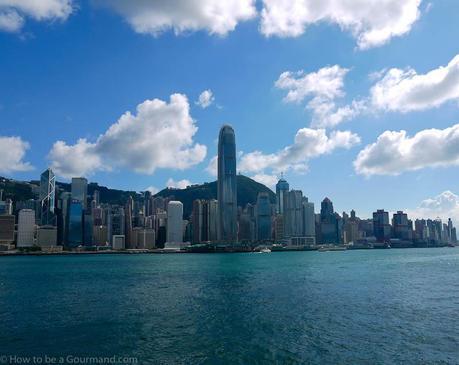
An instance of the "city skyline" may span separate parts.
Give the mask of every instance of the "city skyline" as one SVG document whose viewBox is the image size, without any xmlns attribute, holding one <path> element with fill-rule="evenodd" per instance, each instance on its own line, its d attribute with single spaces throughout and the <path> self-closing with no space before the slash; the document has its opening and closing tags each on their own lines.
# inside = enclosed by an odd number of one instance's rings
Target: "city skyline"
<svg viewBox="0 0 459 365">
<path fill-rule="evenodd" d="M 453 146 L 457 143 L 457 90 L 447 86 L 456 80 L 459 51 L 454 43 L 459 27 L 453 20 L 458 6 L 453 1 L 407 2 L 405 15 L 398 18 L 406 31 L 385 34 L 380 42 L 368 39 L 375 25 L 364 17 L 358 20 L 365 25 L 359 32 L 351 25 L 338 22 L 342 29 L 333 23 L 331 13 L 320 20 L 297 19 L 297 34 L 279 34 L 283 20 L 261 16 L 269 13 L 268 2 L 244 2 L 247 6 L 237 14 L 225 13 L 235 26 L 220 27 L 208 18 L 192 28 L 171 15 L 169 24 L 150 29 L 155 35 L 142 34 L 126 12 L 77 1 L 56 1 L 62 4 L 72 4 L 47 18 L 34 16 L 33 10 L 11 6 L 22 19 L 22 28 L 2 28 L 0 35 L 2 54 L 0 73 L 0 146 L 9 153 L 0 164 L 0 175 L 21 180 L 36 179 L 40 172 L 51 166 L 59 179 L 81 176 L 114 188 L 143 190 L 215 180 L 216 135 L 221 125 L 227 123 L 234 126 L 238 134 L 238 164 L 241 173 L 266 183 L 272 190 L 282 170 L 293 188 L 302 190 L 309 200 L 318 204 L 328 195 L 338 211 L 354 209 L 362 216 L 370 217 L 375 209 L 384 208 L 390 212 L 405 211 L 412 217 L 452 218 L 457 221 L 459 212 L 457 156 Z M 126 53 L 119 54 L 119 43 L 126 47 Z M 164 122 L 164 115 L 173 117 L 169 124 Z M 445 146 L 433 150 L 425 146 Z M 389 29 L 395 25 L 386 20 Z M 401 156 L 399 151 L 412 151 Z"/>
</svg>

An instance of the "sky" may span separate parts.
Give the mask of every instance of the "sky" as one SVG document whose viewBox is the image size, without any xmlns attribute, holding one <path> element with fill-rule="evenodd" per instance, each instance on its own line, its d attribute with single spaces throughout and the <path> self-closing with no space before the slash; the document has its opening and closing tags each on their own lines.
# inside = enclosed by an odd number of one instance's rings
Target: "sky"
<svg viewBox="0 0 459 365">
<path fill-rule="evenodd" d="M 218 130 L 225 123 L 235 128 L 239 171 L 273 188 L 282 172 L 293 189 L 300 189 L 318 208 L 323 197 L 330 197 L 337 212 L 355 209 L 358 215 L 368 218 L 375 209 L 406 210 L 413 217 L 450 217 L 459 222 L 459 21 L 459 2 L 455 0 L 345 0 L 172 0 L 166 1 L 80 0 L 0 0 L 0 175 L 21 180 L 37 179 L 42 171 L 50 166 L 62 182 L 74 176 L 86 176 L 89 180 L 112 188 L 157 191 L 167 186 L 178 187 L 215 180 Z"/>
</svg>

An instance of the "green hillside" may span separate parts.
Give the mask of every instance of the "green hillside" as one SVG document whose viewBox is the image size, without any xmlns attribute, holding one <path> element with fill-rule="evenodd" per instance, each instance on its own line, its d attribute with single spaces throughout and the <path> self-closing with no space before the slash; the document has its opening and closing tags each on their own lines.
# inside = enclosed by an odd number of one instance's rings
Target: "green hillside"
<svg viewBox="0 0 459 365">
<path fill-rule="evenodd" d="M 177 189 L 167 188 L 156 194 L 156 196 L 169 197 L 173 197 L 174 199 L 182 202 L 184 206 L 184 217 L 189 217 L 191 213 L 193 201 L 197 199 L 217 199 L 217 183 L 215 180 L 214 182 L 206 183 L 199 185 L 193 185 L 183 189 Z M 266 186 L 242 175 L 237 175 L 237 196 L 238 206 L 244 206 L 248 203 L 255 204 L 259 192 L 268 192 L 272 203 L 275 203 L 275 194 Z"/>
</svg>

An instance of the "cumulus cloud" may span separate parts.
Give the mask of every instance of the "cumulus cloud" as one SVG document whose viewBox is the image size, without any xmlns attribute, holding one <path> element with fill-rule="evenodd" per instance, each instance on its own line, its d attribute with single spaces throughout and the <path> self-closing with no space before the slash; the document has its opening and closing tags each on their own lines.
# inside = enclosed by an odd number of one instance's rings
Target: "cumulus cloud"
<svg viewBox="0 0 459 365">
<path fill-rule="evenodd" d="M 418 74 L 414 69 L 410 68 L 404 70 L 396 68 L 392 68 L 382 75 L 382 77 L 372 88 L 370 92 L 372 104 L 376 107 L 383 110 L 405 112 L 421 110 L 440 106 L 446 102 L 452 100 L 459 101 L 459 55 L 456 55 L 446 66 L 442 66 L 423 74 Z"/>
<path fill-rule="evenodd" d="M 308 26 L 321 22 L 326 22 L 339 25 L 344 30 L 349 31 L 356 38 L 359 49 L 366 49 L 387 43 L 391 38 L 404 35 L 410 31 L 413 25 L 419 17 L 421 0 L 367 0 L 363 1 L 345 0 L 341 1 L 331 0 L 263 0 L 263 7 L 261 13 L 261 32 L 267 36 L 294 37 L 302 35 Z"/>
<path fill-rule="evenodd" d="M 252 179 L 268 187 L 273 190 L 274 190 L 276 184 L 278 180 L 278 176 L 277 175 L 269 174 L 256 174 L 250 177 L 252 178 Z"/>
<path fill-rule="evenodd" d="M 417 133 L 412 137 L 408 136 L 406 131 L 386 131 L 379 136 L 375 143 L 368 145 L 360 152 L 354 162 L 354 166 L 357 173 L 365 175 L 397 175 L 403 172 L 417 170 L 428 167 L 441 167 L 446 166 L 459 165 L 459 123 L 449 128 L 443 129 L 429 129 L 423 130 Z"/>
<path fill-rule="evenodd" d="M 440 194 L 434 197 L 423 200 L 417 208 L 413 209 L 408 209 L 406 210 L 410 217 L 417 219 L 425 218 L 432 218 L 430 219 L 440 218 L 446 222 L 448 218 L 451 218 L 456 224 L 459 223 L 459 196 L 450 191 L 445 191 Z"/>
<path fill-rule="evenodd" d="M 215 98 L 212 91 L 209 89 L 205 90 L 199 95 L 199 98 L 197 102 L 195 103 L 198 105 L 202 108 L 204 109 L 210 106 L 215 100 Z"/>
<path fill-rule="evenodd" d="M 171 178 L 170 177 L 166 183 L 166 187 L 171 188 L 180 189 L 184 189 L 192 184 L 189 180 L 185 179 L 177 181 L 176 181 Z"/>
<path fill-rule="evenodd" d="M 290 170 L 301 172 L 307 171 L 308 165 L 308 161 L 313 158 L 330 153 L 339 148 L 348 149 L 361 142 L 359 136 L 348 131 L 334 131 L 327 135 L 326 130 L 322 129 L 317 129 L 303 128 L 298 131 L 295 137 L 293 144 L 275 153 L 270 154 L 266 154 L 260 151 L 256 151 L 242 155 L 238 168 L 240 171 L 258 174 L 266 174 L 266 170 L 272 171 L 276 174 Z"/>
<path fill-rule="evenodd" d="M 52 166 L 58 175 L 67 177 L 87 175 L 99 170 L 105 170 L 115 168 L 127 168 L 139 173 L 152 174 L 159 168 L 169 168 L 183 170 L 201 162 L 205 158 L 207 150 L 205 146 L 194 142 L 193 138 L 198 129 L 189 112 L 190 107 L 186 96 L 181 94 L 172 94 L 169 103 L 158 99 L 147 100 L 137 106 L 136 114 L 126 113 L 103 134 L 93 143 L 81 138 L 75 145 L 67 145 L 63 140 L 55 143 L 49 154 Z"/>
<path fill-rule="evenodd" d="M 161 1 L 139 0 L 134 1 L 116 0 L 96 0 L 97 3 L 111 8 L 124 17 L 134 30 L 139 33 L 157 35 L 168 30 L 172 30 L 177 34 L 189 31 L 205 30 L 211 34 L 225 35 L 229 32 L 234 30 L 239 22 L 250 19 L 256 16 L 255 0 L 175 0 Z"/>
<path fill-rule="evenodd" d="M 208 165 L 205 170 L 210 175 L 216 177 L 218 174 L 218 156 L 215 156 L 211 158 Z"/>
<path fill-rule="evenodd" d="M 310 101 L 305 106 L 313 112 L 312 126 L 321 128 L 328 127 L 334 127 L 344 121 L 355 117 L 365 109 L 365 101 L 354 101 L 350 105 L 338 106 L 336 100 L 345 96 L 344 87 L 344 78 L 349 70 L 338 65 L 322 68 L 316 72 L 312 72 L 306 74 L 302 71 L 294 72 L 287 71 L 282 73 L 275 83 L 276 88 L 288 91 L 283 100 L 287 103 L 300 103 L 307 99 Z"/>
<path fill-rule="evenodd" d="M 33 169 L 29 162 L 24 162 L 23 158 L 24 159 L 26 152 L 30 147 L 29 143 L 23 140 L 19 137 L 10 137 L 0 136 L 0 149 L 1 153 L 0 164 L 0 173 L 8 173 L 26 171 Z"/>
<path fill-rule="evenodd" d="M 145 191 L 149 191 L 152 195 L 154 195 L 160 191 L 159 189 L 154 186 L 150 186 L 146 188 Z"/>
<path fill-rule="evenodd" d="M 21 30 L 27 18 L 31 18 L 37 21 L 53 21 L 58 20 L 64 22 L 73 11 L 72 0 L 0 0 L 0 31 L 17 32 Z"/>
</svg>

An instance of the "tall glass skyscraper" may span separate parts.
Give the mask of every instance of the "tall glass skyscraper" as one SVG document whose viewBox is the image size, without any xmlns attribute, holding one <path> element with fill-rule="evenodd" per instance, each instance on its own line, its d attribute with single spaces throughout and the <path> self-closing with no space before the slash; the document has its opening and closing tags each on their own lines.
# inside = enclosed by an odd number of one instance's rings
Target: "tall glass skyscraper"
<svg viewBox="0 0 459 365">
<path fill-rule="evenodd" d="M 87 202 L 87 187 L 88 183 L 86 178 L 80 177 L 78 178 L 72 178 L 71 185 L 71 187 L 72 199 L 80 201 L 84 210 L 88 207 L 86 206 Z"/>
<path fill-rule="evenodd" d="M 41 225 L 56 225 L 55 206 L 55 197 L 56 193 L 55 188 L 55 175 L 52 170 L 48 168 L 48 169 L 41 174 L 40 181 L 40 200 L 41 208 L 40 217 Z"/>
<path fill-rule="evenodd" d="M 218 145 L 218 192 L 219 236 L 219 240 L 223 242 L 233 243 L 237 242 L 237 197 L 236 174 L 236 155 L 235 134 L 233 129 L 230 125 L 225 125 L 220 129 Z"/>
<path fill-rule="evenodd" d="M 83 243 L 83 209 L 82 202 L 78 200 L 72 200 L 69 209 L 69 217 L 68 240 L 68 247 L 73 248 L 77 247 Z"/>
</svg>

